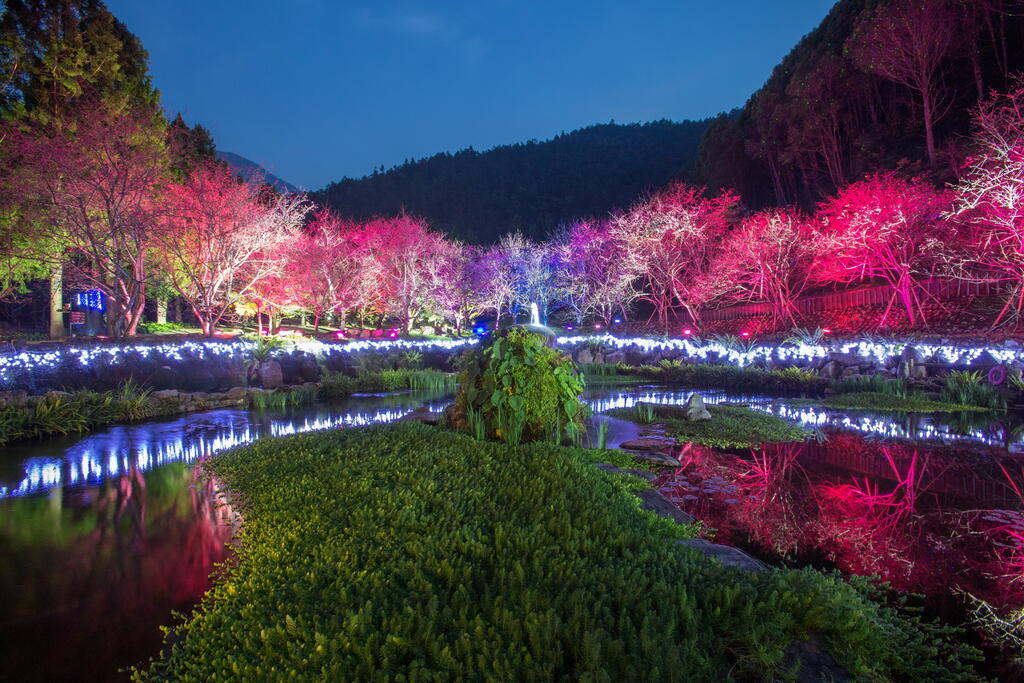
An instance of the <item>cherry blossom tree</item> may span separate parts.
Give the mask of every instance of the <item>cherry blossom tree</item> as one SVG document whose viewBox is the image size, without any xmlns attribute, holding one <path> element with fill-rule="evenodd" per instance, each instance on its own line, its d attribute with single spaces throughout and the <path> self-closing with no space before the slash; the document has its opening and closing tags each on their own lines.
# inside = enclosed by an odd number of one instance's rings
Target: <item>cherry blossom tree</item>
<svg viewBox="0 0 1024 683">
<path fill-rule="evenodd" d="M 731 286 L 712 274 L 721 240 L 739 203 L 739 197 L 729 190 L 713 198 L 706 197 L 704 188 L 678 183 L 633 206 L 628 212 L 613 216 L 610 225 L 610 235 L 622 245 L 621 256 L 630 270 L 642 274 L 647 286 L 642 298 L 651 302 L 662 326 L 667 332 L 669 315 L 676 306 L 682 306 L 694 321 L 699 321 L 701 308 L 723 294 Z"/>
<path fill-rule="evenodd" d="M 846 46 L 854 62 L 865 72 L 874 73 L 904 86 L 916 94 L 920 101 L 929 163 L 934 165 L 936 160 L 934 125 L 942 113 L 940 67 L 958 41 L 960 16 L 948 0 L 890 0 L 872 12 L 866 13 L 858 22 Z"/>
<path fill-rule="evenodd" d="M 443 261 L 441 276 L 431 295 L 431 307 L 439 314 L 455 326 L 456 335 L 461 335 L 467 323 L 487 309 L 490 270 L 481 266 L 481 257 L 484 252 L 482 248 L 469 246 L 457 241 L 449 241 Z"/>
<path fill-rule="evenodd" d="M 1019 318 L 1024 304 L 1024 79 L 1006 94 L 997 94 L 980 104 L 975 114 L 975 154 L 968 162 L 968 169 L 954 189 L 955 207 L 952 216 L 963 223 L 967 248 L 956 269 L 961 275 L 977 281 L 992 281 L 1005 283 L 1008 287 L 1008 298 L 997 319 L 997 323 L 1011 311 L 1014 319 Z"/>
<path fill-rule="evenodd" d="M 949 196 L 923 181 L 904 179 L 886 172 L 849 185 L 820 206 L 818 217 L 821 222 L 821 248 L 813 276 L 816 282 L 848 284 L 869 281 L 883 281 L 892 289 L 893 295 L 879 323 L 884 325 L 895 301 L 902 304 L 912 325 L 926 321 L 921 303 L 929 296 L 922 284 L 939 271 L 953 248 L 955 236 L 951 225 L 941 216 L 949 205 Z"/>
<path fill-rule="evenodd" d="M 153 108 L 119 109 L 93 98 L 84 97 L 68 107 L 66 118 L 43 124 L 31 119 L 8 124 L 4 130 L 5 172 L 8 186 L 16 186 L 22 219 L 22 235 L 33 259 L 65 269 L 71 279 L 81 285 L 103 291 L 106 301 L 106 316 L 109 333 L 120 338 L 134 334 L 146 301 L 147 263 L 153 243 L 153 228 L 158 220 L 160 205 L 156 200 L 166 182 L 166 163 L 160 115 Z"/>
<path fill-rule="evenodd" d="M 607 221 L 576 221 L 556 246 L 559 259 L 557 270 L 559 296 L 563 305 L 571 311 L 577 324 L 581 323 L 586 315 L 593 315 L 608 323 L 617 312 L 623 312 L 639 294 L 636 284 L 641 274 L 636 267 L 636 261 L 622 258 L 623 249 Z"/>
<path fill-rule="evenodd" d="M 425 221 L 402 214 L 393 218 L 379 218 L 369 221 L 362 226 L 359 242 L 364 256 L 362 266 L 375 286 L 376 295 L 402 322 L 404 330 L 409 332 L 416 318 L 421 314 L 444 276 L 449 247 L 443 236 L 429 229 Z"/>
<path fill-rule="evenodd" d="M 358 304 L 360 262 L 352 227 L 327 210 L 321 210 L 303 230 L 284 243 L 286 261 L 281 276 L 283 293 L 281 299 L 313 314 L 314 331 L 319 331 L 320 322 L 327 313 L 343 313 Z"/>
<path fill-rule="evenodd" d="M 473 271 L 474 279 L 480 286 L 482 312 L 493 311 L 495 315 L 495 326 L 500 325 L 502 314 L 507 311 L 511 317 L 517 291 L 516 286 L 518 278 L 517 273 L 507 259 L 506 252 L 497 245 L 493 245 L 480 252 Z"/>
<path fill-rule="evenodd" d="M 196 169 L 184 184 L 170 186 L 167 199 L 167 216 L 160 234 L 159 244 L 167 274 L 176 290 L 189 305 L 199 321 L 204 334 L 212 336 L 223 317 L 259 283 L 280 273 L 288 257 L 283 244 L 295 238 L 311 204 L 303 197 L 298 195 L 276 195 L 252 183 L 240 183 L 223 165 L 212 164 Z"/>
<path fill-rule="evenodd" d="M 722 251 L 718 258 L 717 277 L 725 279 L 735 287 L 735 298 L 749 301 L 766 301 L 772 304 L 773 320 L 777 323 L 787 320 L 795 323 L 795 302 L 806 290 L 809 284 L 819 242 L 811 221 L 795 209 L 769 209 L 751 215 L 725 239 Z"/>
</svg>

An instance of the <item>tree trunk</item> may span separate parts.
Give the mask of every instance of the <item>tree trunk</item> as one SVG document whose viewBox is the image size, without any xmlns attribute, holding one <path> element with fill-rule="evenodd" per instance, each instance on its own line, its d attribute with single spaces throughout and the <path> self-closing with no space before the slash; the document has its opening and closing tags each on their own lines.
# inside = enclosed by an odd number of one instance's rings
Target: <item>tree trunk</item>
<svg viewBox="0 0 1024 683">
<path fill-rule="evenodd" d="M 166 324 L 167 322 L 168 301 L 167 297 L 161 297 L 156 299 L 156 317 L 155 322 L 158 324 Z"/>
<path fill-rule="evenodd" d="M 63 316 L 63 264 L 55 264 L 50 268 L 49 283 L 49 338 L 54 339 L 63 339 L 66 335 L 66 331 Z"/>
<path fill-rule="evenodd" d="M 926 146 L 929 164 L 934 168 L 936 161 L 936 152 L 933 127 L 931 93 L 927 88 L 922 91 L 922 102 L 926 139 Z"/>
</svg>

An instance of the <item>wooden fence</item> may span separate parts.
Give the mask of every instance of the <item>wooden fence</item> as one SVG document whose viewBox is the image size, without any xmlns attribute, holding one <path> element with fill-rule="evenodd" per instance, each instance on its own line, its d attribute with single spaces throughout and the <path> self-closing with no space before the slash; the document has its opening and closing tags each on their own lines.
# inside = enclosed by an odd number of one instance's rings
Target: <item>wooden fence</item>
<svg viewBox="0 0 1024 683">
<path fill-rule="evenodd" d="M 795 305 L 800 314 L 806 315 L 819 313 L 829 310 L 866 306 L 887 305 L 893 295 L 893 290 L 887 286 L 881 285 L 805 297 L 798 300 Z M 1005 284 L 997 282 L 985 282 L 977 283 L 945 279 L 932 279 L 923 284 L 927 293 L 939 300 L 953 300 L 969 297 L 998 295 L 1005 290 Z M 724 321 L 763 315 L 770 315 L 772 311 L 770 303 L 754 303 L 715 309 L 706 309 L 701 311 L 701 318 L 703 322 Z"/>
</svg>

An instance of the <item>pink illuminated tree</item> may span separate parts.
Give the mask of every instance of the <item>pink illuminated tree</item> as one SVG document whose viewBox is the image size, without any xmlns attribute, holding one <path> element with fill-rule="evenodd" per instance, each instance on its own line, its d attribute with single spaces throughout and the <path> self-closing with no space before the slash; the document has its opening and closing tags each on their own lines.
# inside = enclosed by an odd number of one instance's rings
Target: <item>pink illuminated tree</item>
<svg viewBox="0 0 1024 683">
<path fill-rule="evenodd" d="M 715 300 L 730 288 L 730 284 L 713 275 L 715 260 L 722 239 L 739 204 L 739 196 L 728 191 L 714 198 L 705 197 L 704 189 L 678 183 L 633 206 L 628 212 L 616 215 L 611 220 L 610 234 L 622 245 L 620 257 L 625 260 L 626 267 L 643 275 L 646 285 L 642 298 L 651 302 L 663 328 L 667 330 L 670 312 L 678 305 L 685 309 L 694 321 L 699 321 L 701 307 Z"/>
<path fill-rule="evenodd" d="M 884 325 L 894 303 L 901 302 L 912 325 L 919 321 L 926 322 L 922 305 L 929 296 L 924 285 L 947 261 L 955 242 L 955 231 L 942 217 L 949 204 L 948 196 L 925 182 L 904 179 L 889 173 L 873 176 L 845 187 L 819 207 L 821 248 L 813 277 L 816 282 L 849 284 L 860 282 L 882 281 L 892 289 L 892 297 L 879 323 Z"/>
<path fill-rule="evenodd" d="M 968 161 L 968 169 L 954 189 L 955 207 L 953 214 L 965 227 L 967 247 L 957 269 L 961 276 L 978 281 L 991 281 L 1005 283 L 1009 295 L 996 323 L 1010 312 L 1014 320 L 1019 319 L 1024 305 L 1024 80 L 1006 95 L 996 95 L 979 105 L 975 115 L 975 155 Z"/>
<path fill-rule="evenodd" d="M 788 321 L 794 322 L 795 302 L 808 288 L 820 243 L 813 223 L 798 211 L 791 209 L 770 209 L 753 214 L 725 239 L 722 251 L 717 261 L 717 276 L 735 285 L 734 296 L 740 300 L 753 301 L 766 301 L 772 304 L 773 319 L 777 322 Z"/>
<path fill-rule="evenodd" d="M 23 238 L 30 251 L 22 255 L 56 267 L 63 266 L 72 282 L 104 292 L 109 333 L 120 338 L 134 333 L 146 303 L 147 262 L 153 245 L 153 228 L 161 211 L 157 199 L 168 178 L 159 114 L 152 108 L 120 109 L 91 97 L 84 97 L 68 107 L 66 118 L 44 124 L 31 119 L 7 124 L 2 132 L 6 184 L 16 189 Z"/>
<path fill-rule="evenodd" d="M 407 333 L 416 319 L 425 309 L 433 292 L 440 286 L 450 248 L 443 236 L 429 229 L 425 221 L 402 214 L 393 218 L 379 218 L 369 221 L 362 226 L 359 244 L 363 257 L 361 265 L 373 286 L 377 299 L 401 320 L 404 329 Z"/>
<path fill-rule="evenodd" d="M 361 267 L 353 226 L 343 221 L 327 210 L 321 210 L 307 226 L 293 238 L 286 241 L 283 246 L 286 254 L 286 261 L 280 274 L 282 293 L 276 297 L 313 314 L 314 331 L 318 331 L 322 318 L 329 313 L 343 313 L 358 304 L 360 293 L 360 273 Z"/>
<path fill-rule="evenodd" d="M 195 170 L 184 184 L 171 186 L 168 191 L 166 217 L 159 235 L 159 244 L 168 277 L 176 290 L 189 305 L 199 321 L 204 334 L 212 336 L 223 317 L 260 283 L 280 274 L 289 256 L 282 245 L 296 237 L 310 206 L 304 197 L 296 195 L 275 195 L 254 184 L 240 182 L 222 165 L 209 165 Z"/>
</svg>

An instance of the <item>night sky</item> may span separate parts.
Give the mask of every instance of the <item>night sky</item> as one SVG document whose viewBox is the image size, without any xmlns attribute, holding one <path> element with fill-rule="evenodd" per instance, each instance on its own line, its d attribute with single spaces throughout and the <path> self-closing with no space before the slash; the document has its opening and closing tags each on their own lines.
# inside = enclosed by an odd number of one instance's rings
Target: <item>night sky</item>
<svg viewBox="0 0 1024 683">
<path fill-rule="evenodd" d="M 317 189 L 346 175 L 356 177 L 412 159 L 471 146 L 481 151 L 495 145 L 550 137 L 591 123 L 701 118 L 738 106 L 765 81 L 778 61 L 826 15 L 834 0 L 735 0 L 731 2 L 542 2 L 502 0 L 408 4 L 342 2 L 332 0 L 106 0 L 109 7 L 140 38 L 150 54 L 155 83 L 170 114 L 181 111 L 189 124 L 200 122 L 213 132 L 219 149 L 235 152 L 265 165 L 270 172 L 307 189 Z"/>
</svg>

